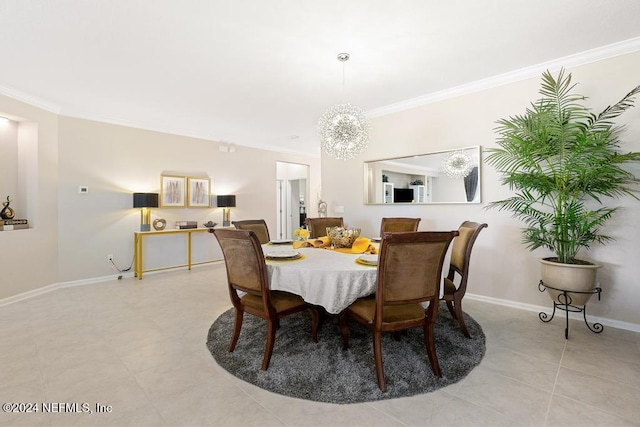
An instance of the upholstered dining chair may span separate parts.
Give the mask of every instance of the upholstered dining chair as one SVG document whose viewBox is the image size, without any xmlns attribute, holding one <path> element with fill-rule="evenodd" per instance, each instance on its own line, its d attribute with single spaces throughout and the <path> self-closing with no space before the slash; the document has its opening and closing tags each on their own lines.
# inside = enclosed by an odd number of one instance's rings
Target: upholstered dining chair
<svg viewBox="0 0 640 427">
<path fill-rule="evenodd" d="M 326 235 L 326 228 L 338 226 L 339 227 L 344 227 L 343 217 L 323 217 L 311 218 L 307 217 L 305 221 L 305 224 L 309 230 L 311 238 L 318 238 Z"/>
<path fill-rule="evenodd" d="M 466 337 L 470 338 L 463 316 L 462 307 L 462 300 L 466 292 L 469 273 L 469 267 L 472 249 L 477 238 L 481 230 L 489 226 L 485 223 L 480 223 L 469 221 L 464 221 L 458 229 L 459 235 L 453 240 L 450 264 L 448 274 L 444 280 L 444 294 L 442 298 L 446 303 L 452 317 L 458 321 L 461 330 Z"/>
<path fill-rule="evenodd" d="M 281 318 L 300 311 L 310 310 L 312 318 L 312 341 L 317 343 L 317 332 L 319 320 L 319 312 L 312 306 L 307 304 L 300 296 L 282 291 L 270 291 L 266 264 L 260 243 L 254 231 L 250 230 L 217 229 L 211 230 L 216 237 L 221 246 L 226 266 L 230 298 L 235 311 L 234 331 L 227 351 L 233 352 L 239 337 L 245 312 L 267 320 L 267 334 L 264 354 L 261 369 L 267 371 L 273 350 L 276 334 Z M 238 294 L 238 290 L 245 293 L 241 298 Z M 256 336 L 249 339 L 258 339 Z"/>
<path fill-rule="evenodd" d="M 384 217 L 381 221 L 380 237 L 386 232 L 414 232 L 418 230 L 418 225 L 422 218 L 413 218 L 391 217 Z"/>
<path fill-rule="evenodd" d="M 270 238 L 268 228 L 266 223 L 263 219 L 251 220 L 231 221 L 237 230 L 249 230 L 254 231 L 258 238 L 260 244 L 265 244 L 269 242 Z"/>
<path fill-rule="evenodd" d="M 340 315 L 339 320 L 344 350 L 348 349 L 349 343 L 347 320 L 352 319 L 370 329 L 373 335 L 373 349 L 378 385 L 381 391 L 386 392 L 386 384 L 383 367 L 381 336 L 382 332 L 395 332 L 419 327 L 423 329 L 425 346 L 432 370 L 436 376 L 441 377 L 441 372 L 435 348 L 433 329 L 438 311 L 441 275 L 446 252 L 452 240 L 459 232 L 454 230 L 449 232 L 424 232 L 388 233 L 384 235 L 381 243 L 378 263 L 376 295 L 358 299 L 353 303 Z M 428 309 L 423 308 L 423 302 L 428 302 Z"/>
</svg>

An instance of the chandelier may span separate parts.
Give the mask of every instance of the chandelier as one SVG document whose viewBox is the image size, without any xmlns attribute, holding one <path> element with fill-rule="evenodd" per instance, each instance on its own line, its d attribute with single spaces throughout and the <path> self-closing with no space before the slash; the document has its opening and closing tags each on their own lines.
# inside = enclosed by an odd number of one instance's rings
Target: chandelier
<svg viewBox="0 0 640 427">
<path fill-rule="evenodd" d="M 321 149 L 328 155 L 336 159 L 343 160 L 347 160 L 353 158 L 366 148 L 369 137 L 369 125 L 364 114 L 363 110 L 348 103 L 333 105 L 321 116 L 318 122 L 318 133 L 321 145 Z M 349 58 L 349 53 L 342 53 L 338 55 L 338 60 L 343 63 L 343 90 L 344 88 L 344 64 Z"/>
<path fill-rule="evenodd" d="M 442 160 L 442 168 L 446 175 L 452 178 L 457 179 L 466 177 L 471 171 L 473 167 L 471 162 L 471 158 L 468 154 L 461 151 L 454 151 Z"/>
</svg>

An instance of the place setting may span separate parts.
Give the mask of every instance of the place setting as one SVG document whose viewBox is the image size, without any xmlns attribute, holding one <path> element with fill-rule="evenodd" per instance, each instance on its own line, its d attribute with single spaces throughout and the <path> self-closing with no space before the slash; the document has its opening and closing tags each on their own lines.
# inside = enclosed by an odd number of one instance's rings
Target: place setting
<svg viewBox="0 0 640 427">
<path fill-rule="evenodd" d="M 378 263 L 378 254 L 363 254 L 356 258 L 355 262 L 358 264 L 371 267 L 377 267 Z"/>
<path fill-rule="evenodd" d="M 274 240 L 271 240 L 267 243 L 270 245 L 291 245 L 293 244 L 293 240 L 291 239 L 278 239 Z"/>
<path fill-rule="evenodd" d="M 295 250 L 275 250 L 271 251 L 265 251 L 265 259 L 269 261 L 290 261 L 303 259 L 305 257 L 301 253 Z"/>
</svg>

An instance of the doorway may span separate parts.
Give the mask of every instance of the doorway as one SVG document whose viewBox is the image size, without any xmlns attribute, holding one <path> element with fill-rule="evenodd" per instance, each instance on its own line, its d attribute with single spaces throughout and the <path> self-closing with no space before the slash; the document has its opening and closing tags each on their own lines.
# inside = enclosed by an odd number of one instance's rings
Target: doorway
<svg viewBox="0 0 640 427">
<path fill-rule="evenodd" d="M 304 225 L 307 213 L 309 176 L 309 166 L 300 164 L 283 162 L 276 162 L 277 171 L 276 175 L 277 179 L 276 183 L 277 207 L 277 225 L 276 234 L 278 239 L 292 239 L 294 234 L 294 230 Z"/>
</svg>

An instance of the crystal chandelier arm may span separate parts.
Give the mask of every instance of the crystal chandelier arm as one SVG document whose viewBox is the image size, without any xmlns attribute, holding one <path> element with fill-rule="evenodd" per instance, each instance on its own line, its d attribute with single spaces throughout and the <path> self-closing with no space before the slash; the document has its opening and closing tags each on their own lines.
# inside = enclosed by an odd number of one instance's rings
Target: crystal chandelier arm
<svg viewBox="0 0 640 427">
<path fill-rule="evenodd" d="M 322 150 L 330 156 L 337 159 L 346 160 L 353 158 L 366 148 L 369 138 L 369 125 L 363 110 L 348 103 L 333 105 L 322 115 L 318 123 L 318 132 Z M 343 63 L 342 90 L 344 96 L 345 78 L 345 63 L 349 58 L 349 53 L 342 53 L 338 55 L 338 60 Z"/>
</svg>

